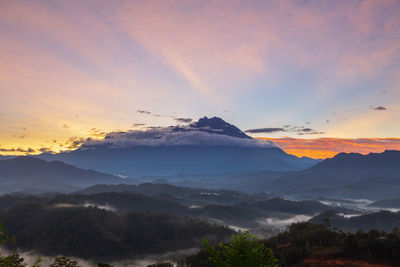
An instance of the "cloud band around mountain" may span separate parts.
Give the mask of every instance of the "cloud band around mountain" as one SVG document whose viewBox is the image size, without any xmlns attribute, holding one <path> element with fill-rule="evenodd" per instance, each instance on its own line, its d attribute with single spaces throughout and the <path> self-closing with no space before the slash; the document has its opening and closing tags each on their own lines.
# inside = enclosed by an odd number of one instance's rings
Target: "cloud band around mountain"
<svg viewBox="0 0 400 267">
<path fill-rule="evenodd" d="M 216 146 L 233 146 L 256 147 L 270 147 L 274 146 L 272 142 L 250 138 L 241 138 L 218 133 L 219 129 L 211 129 L 206 127 L 202 128 L 194 128 L 189 125 L 185 126 L 154 127 L 146 130 L 132 130 L 125 132 L 112 132 L 107 134 L 104 140 L 99 140 L 87 139 L 82 145 L 83 148 L 101 145 L 109 145 L 115 147 L 144 146 L 170 146 L 193 145 Z"/>
</svg>

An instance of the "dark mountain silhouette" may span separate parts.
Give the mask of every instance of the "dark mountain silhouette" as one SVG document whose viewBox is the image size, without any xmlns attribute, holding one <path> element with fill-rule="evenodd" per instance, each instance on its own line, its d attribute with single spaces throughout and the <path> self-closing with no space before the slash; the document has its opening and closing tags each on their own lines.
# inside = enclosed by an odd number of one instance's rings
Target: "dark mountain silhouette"
<svg viewBox="0 0 400 267">
<path fill-rule="evenodd" d="M 139 193 L 147 195 L 156 195 L 160 194 L 165 193 L 177 196 L 182 196 L 192 194 L 196 192 L 202 192 L 202 189 L 187 188 L 183 187 L 179 187 L 172 185 L 166 184 L 162 184 L 145 183 L 138 185 L 134 185 L 122 184 L 114 185 L 100 184 L 91 186 L 82 190 L 75 192 L 81 194 L 92 194 L 108 192 L 124 192 Z"/>
<path fill-rule="evenodd" d="M 251 137 L 245 134 L 245 133 L 235 126 L 226 122 L 222 119 L 217 117 L 207 118 L 208 117 L 204 117 L 195 122 L 189 125 L 193 128 L 210 133 L 217 134 L 225 135 L 233 137 L 242 138 L 246 138 L 251 139 Z"/>
<path fill-rule="evenodd" d="M 282 173 L 264 172 L 248 175 L 248 180 L 239 183 L 235 185 L 231 185 L 230 189 L 242 188 L 248 191 L 274 191 L 285 192 L 289 194 L 295 194 L 299 192 L 303 192 L 307 195 L 315 195 L 336 197 L 359 198 L 368 198 L 373 199 L 386 197 L 386 198 L 399 192 L 400 188 L 400 151 L 392 151 L 388 150 L 382 153 L 371 153 L 367 155 L 363 155 L 356 153 L 341 153 L 330 159 L 325 160 L 308 169 L 295 172 Z"/>
<path fill-rule="evenodd" d="M 15 156 L 8 156 L 0 155 L 0 160 L 3 160 L 15 158 Z"/>
<path fill-rule="evenodd" d="M 303 172 L 304 174 L 308 175 L 313 183 L 322 186 L 330 184 L 337 186 L 342 186 L 350 184 L 365 186 L 369 186 L 400 187 L 400 151 L 388 150 L 382 153 L 372 153 L 365 155 L 354 153 L 341 153 L 330 159 L 327 159 L 319 163 L 315 166 Z"/>
<path fill-rule="evenodd" d="M 103 183 L 113 184 L 118 183 L 127 182 L 127 180 L 115 176 L 94 171 L 82 169 L 57 161 L 48 162 L 40 159 L 29 157 L 17 157 L 13 159 L 3 160 L 0 161 L 0 192 L 27 191 L 48 192 L 46 191 L 69 192 L 85 187 L 96 184 Z"/>
<path fill-rule="evenodd" d="M 366 175 L 370 177 L 377 176 L 394 177 L 394 176 L 398 177 L 396 172 L 400 172 L 400 151 L 392 150 L 387 150 L 381 153 L 372 153 L 365 155 L 357 153 L 338 153 L 335 157 L 327 159 L 310 168 L 310 171 L 318 172 L 318 171 L 344 174 L 353 176 L 354 177 L 360 177 Z"/>
</svg>

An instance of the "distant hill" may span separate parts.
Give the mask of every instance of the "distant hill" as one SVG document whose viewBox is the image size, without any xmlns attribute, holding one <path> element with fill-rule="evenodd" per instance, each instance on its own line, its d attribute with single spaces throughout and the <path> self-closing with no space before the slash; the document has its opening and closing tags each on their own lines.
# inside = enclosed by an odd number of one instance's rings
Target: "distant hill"
<svg viewBox="0 0 400 267">
<path fill-rule="evenodd" d="M 341 153 L 330 159 L 326 159 L 302 173 L 304 176 L 307 175 L 309 181 L 313 183 L 313 185 L 325 185 L 330 184 L 338 186 L 342 186 L 347 184 L 354 183 L 365 186 L 370 185 L 379 185 L 400 186 L 400 151 L 387 150 L 382 153 L 372 153 L 365 155 L 354 153 Z"/>
<path fill-rule="evenodd" d="M 83 169 L 57 161 L 48 162 L 43 160 L 31 157 L 17 157 L 13 159 L 0 160 L 0 193 L 20 191 L 35 192 L 39 193 L 51 191 L 60 192 L 71 192 L 81 188 L 100 183 L 115 184 L 129 181 L 112 175 L 101 173 L 96 171 Z"/>
<path fill-rule="evenodd" d="M 279 198 L 271 198 L 273 199 L 246 204 L 242 204 L 241 206 L 245 206 L 266 214 L 280 213 L 310 215 L 314 215 L 321 212 L 333 209 L 333 207 L 325 205 L 317 201 L 294 201 L 286 200 Z M 355 212 L 338 206 L 334 208 L 343 212 Z"/>
<path fill-rule="evenodd" d="M 324 224 L 328 223 L 331 227 L 347 232 L 355 232 L 359 230 L 366 231 L 373 229 L 380 231 L 384 231 L 391 232 L 395 227 L 400 228 L 400 213 L 395 213 L 387 211 L 383 211 L 362 215 L 350 217 L 346 217 L 339 213 L 335 211 L 328 211 L 317 215 L 308 222 L 315 224 Z"/>
<path fill-rule="evenodd" d="M 107 210 L 112 210 L 122 212 L 146 212 L 144 211 L 163 213 L 184 216 L 189 214 L 188 209 L 182 205 L 172 200 L 148 196 L 140 194 L 123 192 L 115 193 L 117 192 L 106 192 L 102 193 L 87 195 L 74 194 L 62 195 L 56 195 L 46 202 L 53 205 L 61 204 L 70 204 L 80 206 L 91 206 L 103 208 Z"/>
<path fill-rule="evenodd" d="M 366 155 L 362 155 L 357 153 L 341 153 L 330 159 L 327 159 L 301 173 L 304 177 L 303 182 L 307 182 L 315 186 L 327 187 L 327 185 L 336 186 L 354 185 L 361 186 L 378 188 L 381 187 L 394 189 L 395 188 L 400 188 L 400 151 L 388 150 L 382 153 L 371 153 Z"/>
<path fill-rule="evenodd" d="M 316 172 L 329 172 L 335 175 L 345 175 L 355 180 L 362 178 L 366 181 L 365 176 L 369 179 L 379 179 L 383 180 L 399 178 L 400 166 L 400 151 L 392 150 L 387 150 L 381 153 L 372 153 L 365 155 L 357 153 L 338 153 L 335 157 L 326 159 L 309 169 L 309 171 Z M 398 182 L 400 186 L 400 180 Z"/>
<path fill-rule="evenodd" d="M 89 168 L 108 173 L 118 174 L 130 176 L 165 175 L 175 175 L 183 173 L 190 174 L 250 172 L 267 170 L 284 171 L 305 169 L 319 162 L 309 158 L 300 158 L 286 153 L 282 150 L 268 142 L 251 138 L 235 126 L 228 123 L 217 117 L 209 118 L 205 117 L 187 126 L 177 126 L 153 128 L 143 131 L 133 131 L 109 133 L 104 140 L 98 141 L 90 140 L 83 144 L 81 148 L 74 151 L 55 154 L 41 154 L 36 157 L 48 160 L 59 160 L 83 168 Z"/>
<path fill-rule="evenodd" d="M 136 193 L 158 197 L 163 197 L 167 194 L 178 202 L 185 204 L 190 203 L 191 201 L 208 204 L 216 204 L 235 205 L 255 210 L 257 210 L 262 213 L 278 213 L 299 214 L 310 215 L 332 209 L 332 207 L 313 200 L 292 201 L 276 197 L 271 197 L 271 195 L 263 193 L 252 194 L 229 190 L 214 190 L 199 188 L 192 188 L 176 186 L 168 184 L 146 183 L 138 185 L 128 185 L 124 184 L 116 185 L 95 185 L 82 190 L 77 191 L 76 194 L 95 194 L 109 192 L 125 192 Z M 339 207 L 334 208 L 344 213 L 354 213 L 355 211 Z"/>
<path fill-rule="evenodd" d="M 84 194 L 91 194 L 107 192 L 130 192 L 139 193 L 147 195 L 170 194 L 176 196 L 185 196 L 195 194 L 199 194 L 202 192 L 215 192 L 215 190 L 209 190 L 198 188 L 180 187 L 168 184 L 154 183 L 145 183 L 137 185 L 121 184 L 116 185 L 100 184 L 94 185 L 78 191 L 75 193 Z"/>
<path fill-rule="evenodd" d="M 77 191 L 76 194 L 94 194 L 108 192 L 124 192 L 137 193 L 151 196 L 164 197 L 168 196 L 186 205 L 196 205 L 217 204 L 232 205 L 244 202 L 252 202 L 264 200 L 271 198 L 268 194 L 248 194 L 237 191 L 227 190 L 214 190 L 199 188 L 193 188 L 170 185 L 171 184 L 151 183 L 144 183 L 137 185 L 129 185 L 125 184 L 113 185 L 94 185 L 82 190 Z"/>
<path fill-rule="evenodd" d="M 0 155 L 0 160 L 3 160 L 15 158 L 15 156 L 8 156 Z"/>
<path fill-rule="evenodd" d="M 248 180 L 231 186 L 230 189 L 242 188 L 248 191 L 261 191 L 284 192 L 288 194 L 297 194 L 302 192 L 306 195 L 314 195 L 334 197 L 381 199 L 396 195 L 400 192 L 400 151 L 392 151 L 388 150 L 382 153 L 371 153 L 367 155 L 363 155 L 355 153 L 341 153 L 330 159 L 327 159 L 306 170 L 284 173 L 261 172 L 256 174 L 247 175 Z"/>
<path fill-rule="evenodd" d="M 400 209 L 400 198 L 394 198 L 392 199 L 385 199 L 373 202 L 368 206 L 372 207 L 387 208 Z"/>
</svg>

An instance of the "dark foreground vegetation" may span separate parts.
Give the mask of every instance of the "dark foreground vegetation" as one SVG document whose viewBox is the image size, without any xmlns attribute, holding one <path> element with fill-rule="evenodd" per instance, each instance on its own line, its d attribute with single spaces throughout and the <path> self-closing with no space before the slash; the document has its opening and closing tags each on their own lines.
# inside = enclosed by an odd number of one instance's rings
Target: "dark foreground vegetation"
<svg viewBox="0 0 400 267">
<path fill-rule="evenodd" d="M 12 244 L 15 236 L 18 251 L 33 251 L 39 254 L 56 258 L 53 266 L 78 266 L 67 258 L 56 256 L 77 257 L 94 262 L 113 262 L 121 260 L 132 260 L 151 255 L 204 246 L 200 253 L 173 262 L 181 266 L 252 266 L 258 262 L 257 266 L 268 266 L 269 258 L 273 264 L 276 260 L 278 266 L 361 266 L 346 262 L 340 265 L 337 261 L 364 261 L 389 264 L 384 266 L 399 266 L 400 258 L 400 234 L 398 230 L 400 214 L 384 211 L 345 218 L 341 213 L 356 211 L 340 208 L 339 212 L 328 210 L 333 208 L 315 201 L 292 201 L 260 195 L 249 195 L 228 191 L 207 191 L 164 185 L 145 184 L 141 186 L 130 187 L 141 192 L 97 192 L 90 194 L 48 194 L 37 196 L 18 194 L 0 196 L 0 219 L 9 233 L 6 244 Z M 298 214 L 310 215 L 320 213 L 307 223 L 292 224 L 288 230 L 268 239 L 260 240 L 248 234 L 237 235 L 228 243 L 212 247 L 219 242 L 227 242 L 233 231 L 225 227 L 210 223 L 214 219 L 221 220 L 220 224 L 253 226 L 261 218 L 290 218 Z M 1 266 L 23 266 L 24 260 L 16 252 L 2 258 Z M 161 188 L 171 190 L 171 194 L 160 194 Z M 223 205 L 231 199 L 237 199 L 234 205 Z M 161 262 L 154 266 L 170 266 L 169 262 Z M 119 185 L 115 187 L 125 190 L 126 186 Z M 327 261 L 333 261 L 332 265 L 328 265 Z M 209 242 L 202 243 L 203 238 Z M 7 261 L 14 264 L 6 265 Z M 361 228 L 364 232 L 356 231 Z M 5 232 L 0 232 L 4 236 Z"/>
<path fill-rule="evenodd" d="M 382 266 L 397 266 L 400 261 L 400 231 L 396 229 L 389 233 L 372 230 L 368 232 L 347 233 L 330 230 L 327 225 L 316 225 L 308 223 L 297 223 L 291 225 L 288 230 L 274 237 L 261 241 L 264 248 L 271 249 L 273 255 L 277 260 L 278 266 L 360 266 L 358 265 L 349 265 L 351 262 L 378 263 Z M 188 257 L 178 263 L 178 266 L 192 267 L 203 266 L 236 266 L 234 265 L 221 265 L 215 264 L 215 251 L 210 250 L 207 246 L 197 254 Z M 262 256 L 253 253 L 253 263 L 257 263 L 257 259 Z M 330 264 L 327 262 L 334 262 L 339 259 L 346 263 L 342 265 L 335 263 Z M 248 265 L 251 266 L 275 266 L 273 259 L 271 265 Z M 243 248 L 239 246 L 239 250 Z"/>
<path fill-rule="evenodd" d="M 41 254 L 52 256 L 60 255 L 73 256 L 91 260 L 111 260 L 126 259 L 148 254 L 162 253 L 179 249 L 196 247 L 200 246 L 203 236 L 212 240 L 226 240 L 234 232 L 225 227 L 214 225 L 199 220 L 188 218 L 182 218 L 171 215 L 147 212 L 137 213 L 133 212 L 125 213 L 117 213 L 95 208 L 72 207 L 68 208 L 56 208 L 46 205 L 33 204 L 14 207 L 0 214 L 0 219 L 11 234 L 15 236 L 19 249 L 28 251 L 33 250 Z"/>
<path fill-rule="evenodd" d="M 365 232 L 347 233 L 331 230 L 328 223 L 324 224 L 297 223 L 290 226 L 288 230 L 266 240 L 261 240 L 256 237 L 245 232 L 237 235 L 233 235 L 230 243 L 221 243 L 214 247 L 207 239 L 203 239 L 203 248 L 199 253 L 174 262 L 180 267 L 196 267 L 207 266 L 211 267 L 240 266 L 244 267 L 257 266 L 264 266 L 269 267 L 276 266 L 362 266 L 356 264 L 352 265 L 351 262 L 377 263 L 381 266 L 396 266 L 400 261 L 400 231 L 396 229 L 389 233 L 372 230 Z M 9 256 L 0 256 L 0 267 L 19 267 L 26 266 L 23 259 L 14 249 Z M 63 256 L 55 257 L 52 267 L 61 266 L 72 267 L 79 266 L 78 263 Z M 14 244 L 15 239 L 9 232 L 4 230 L 2 223 L 0 229 L 0 243 Z M 173 266 L 171 262 L 160 262 L 149 266 L 155 267 Z M 182 232 L 177 239 L 171 239 L 171 242 L 180 242 L 188 233 Z M 157 239 L 150 231 L 144 231 L 143 236 L 149 236 L 144 239 Z M 198 222 L 192 222 L 189 226 L 193 229 L 200 229 L 205 226 L 199 227 Z M 89 244 L 75 243 L 75 248 L 82 249 Z M 118 247 L 106 247 L 107 253 L 113 253 L 110 251 Z M 339 259 L 346 263 L 341 265 L 334 262 Z M 40 267 L 40 258 L 37 263 L 31 267 Z M 105 263 L 99 263 L 98 266 L 112 266 Z M 219 229 L 221 234 L 225 235 L 226 231 Z M 136 240 L 136 245 L 144 244 Z M 90 243 L 95 247 L 97 242 Z M 51 230 L 46 234 L 51 235 Z M 203 234 L 198 232 L 199 237 Z M 152 224 L 148 230 L 152 229 Z"/>
</svg>

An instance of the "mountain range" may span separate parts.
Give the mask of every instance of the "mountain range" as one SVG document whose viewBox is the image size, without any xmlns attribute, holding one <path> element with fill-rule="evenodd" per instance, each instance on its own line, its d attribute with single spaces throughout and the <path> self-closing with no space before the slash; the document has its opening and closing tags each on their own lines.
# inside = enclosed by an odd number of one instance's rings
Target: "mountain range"
<svg viewBox="0 0 400 267">
<path fill-rule="evenodd" d="M 186 126 L 154 127 L 144 131 L 134 131 L 109 133 L 104 140 L 87 140 L 78 150 L 54 154 L 42 154 L 35 157 L 22 157 L 0 160 L 0 178 L 1 192 L 29 191 L 38 193 L 51 191 L 70 192 L 98 184 L 133 184 L 156 181 L 163 183 L 172 183 L 176 185 L 214 189 L 228 189 L 245 192 L 271 192 L 276 195 L 293 196 L 304 199 L 317 197 L 340 198 L 364 198 L 375 200 L 394 198 L 400 194 L 400 151 L 388 150 L 382 153 L 372 153 L 365 155 L 354 153 L 341 153 L 332 158 L 321 161 L 305 158 L 299 158 L 288 154 L 270 143 L 251 138 L 239 129 L 219 118 L 205 118 Z"/>
<path fill-rule="evenodd" d="M 184 186 L 227 189 L 248 192 L 272 192 L 276 195 L 296 196 L 302 198 L 318 197 L 339 198 L 362 198 L 377 200 L 396 198 L 400 192 L 399 166 L 400 158 L 400 151 L 384 151 L 386 152 L 365 155 L 355 154 L 340 154 L 331 159 L 327 159 L 308 169 L 304 170 L 287 172 L 269 171 L 250 173 L 241 173 L 221 175 L 199 175 L 189 176 L 183 175 L 170 177 L 166 176 L 160 181 L 163 183 L 171 183 Z M 31 157 L 17 157 L 13 159 L 0 160 L 0 177 L 1 193 L 24 191 L 32 193 L 53 192 L 70 192 L 98 184 L 136 184 L 140 181 L 96 171 L 80 168 L 58 161 L 46 161 Z M 153 180 L 158 177 L 146 177 Z M 178 180 L 177 179 L 189 179 L 193 180 Z M 164 185 L 162 190 L 166 190 Z"/>
<path fill-rule="evenodd" d="M 31 157 L 17 157 L 13 159 L 0 160 L 0 193 L 19 191 L 25 191 L 33 193 L 49 192 L 70 192 L 95 184 L 103 183 L 108 184 L 129 183 L 128 180 L 108 174 L 102 173 L 92 170 L 81 169 L 71 165 L 58 161 L 49 162 L 39 159 Z"/>
<path fill-rule="evenodd" d="M 354 153 L 341 153 L 332 158 L 326 159 L 312 167 L 305 170 L 286 172 L 275 172 L 267 171 L 249 174 L 243 179 L 229 184 L 227 188 L 234 189 L 240 188 L 245 191 L 255 192 L 259 191 L 276 192 L 292 195 L 300 195 L 305 197 L 316 196 L 320 196 L 338 198 L 355 198 L 378 199 L 388 198 L 397 196 L 400 192 L 400 151 L 386 150 L 385 152 L 379 153 L 372 153 L 365 155 Z"/>
</svg>

